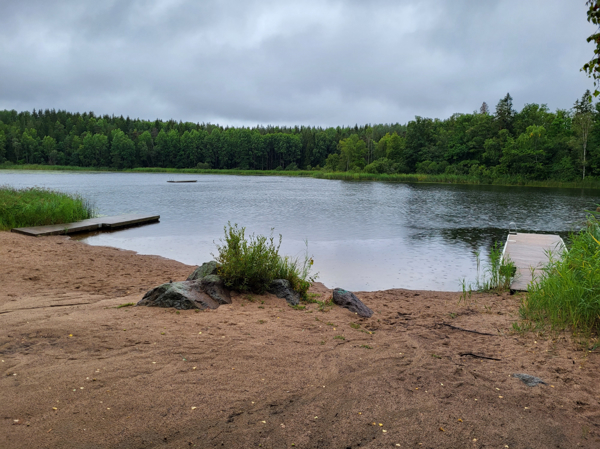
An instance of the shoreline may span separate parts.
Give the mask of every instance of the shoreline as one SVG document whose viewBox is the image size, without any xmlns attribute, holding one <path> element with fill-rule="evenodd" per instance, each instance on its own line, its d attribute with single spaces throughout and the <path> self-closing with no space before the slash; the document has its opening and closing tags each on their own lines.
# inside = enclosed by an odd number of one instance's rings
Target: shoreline
<svg viewBox="0 0 600 449">
<path fill-rule="evenodd" d="M 184 279 L 195 267 L 158 256 L 139 255 L 131 251 L 89 245 L 61 236 L 34 238 L 0 231 L 0 346 L 2 431 L 10 447 L 235 447 L 436 447 L 596 447 L 600 442 L 600 393 L 596 385 L 600 364 L 599 351 L 582 352 L 570 335 L 517 334 L 511 328 L 518 318 L 519 296 L 474 294 L 468 304 L 458 302 L 460 293 L 396 289 L 355 294 L 376 313 L 371 319 L 360 319 L 338 306 L 322 313 L 314 303 L 301 310 L 292 309 L 274 295 L 233 295 L 233 304 L 202 312 L 118 306 L 138 302 L 146 291 L 166 281 Z M 541 377 L 548 385 L 530 388 L 511 376 L 518 372 Z M 332 291 L 318 282 L 310 291 L 325 299 Z"/>
<path fill-rule="evenodd" d="M 32 165 L 0 165 L 0 170 L 63 171 L 109 173 L 159 173 L 182 174 L 218 175 L 299 177 L 332 180 L 389 182 L 404 183 L 473 185 L 507 187 L 559 188 L 570 189 L 600 190 L 600 181 L 583 182 L 575 181 L 564 182 L 550 179 L 543 181 L 536 181 L 517 178 L 512 179 L 508 178 L 486 179 L 475 178 L 464 175 L 456 175 L 398 174 L 380 174 L 341 172 L 329 172 L 301 170 L 295 171 L 273 170 L 202 169 L 185 168 L 185 169 L 152 167 L 128 169 L 114 169 L 103 167 L 55 166 L 30 164 Z"/>
</svg>

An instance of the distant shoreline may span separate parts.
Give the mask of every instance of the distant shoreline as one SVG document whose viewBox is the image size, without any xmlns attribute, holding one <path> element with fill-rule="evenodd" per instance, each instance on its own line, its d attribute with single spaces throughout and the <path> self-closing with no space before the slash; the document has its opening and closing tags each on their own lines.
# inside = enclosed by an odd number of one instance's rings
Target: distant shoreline
<svg viewBox="0 0 600 449">
<path fill-rule="evenodd" d="M 406 183 L 451 184 L 528 187 L 579 189 L 600 190 L 600 180 L 593 179 L 580 182 L 564 182 L 551 180 L 539 181 L 528 180 L 517 177 L 509 177 L 493 179 L 482 179 L 465 175 L 449 175 L 443 174 L 439 175 L 417 174 L 379 174 L 344 172 L 327 172 L 312 170 L 287 171 L 283 170 L 248 170 L 226 169 L 202 169 L 186 168 L 182 169 L 155 167 L 142 167 L 131 169 L 114 169 L 106 167 L 86 167 L 30 164 L 22 165 L 12 165 L 4 164 L 0 166 L 0 170 L 11 170 L 97 172 L 124 173 L 214 174 L 221 175 L 254 176 L 270 176 L 299 177 L 334 180 L 357 181 L 372 181 Z"/>
</svg>

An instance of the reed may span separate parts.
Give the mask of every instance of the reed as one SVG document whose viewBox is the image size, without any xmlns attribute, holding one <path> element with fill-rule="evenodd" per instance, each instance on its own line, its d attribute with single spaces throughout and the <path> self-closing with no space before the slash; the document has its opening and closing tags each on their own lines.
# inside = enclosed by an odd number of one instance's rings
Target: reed
<svg viewBox="0 0 600 449">
<path fill-rule="evenodd" d="M 587 337 L 600 331 L 600 223 L 593 212 L 588 217 L 587 226 L 579 232 L 570 235 L 571 246 L 569 250 L 561 254 L 550 254 L 550 262 L 543 270 L 542 275 L 528 286 L 529 292 L 520 309 L 522 318 L 536 324 L 536 327 L 549 327 L 553 330 L 562 330 L 569 329 L 575 333 L 581 333 Z"/>
<path fill-rule="evenodd" d="M 494 292 L 498 293 L 508 291 L 516 272 L 516 267 L 513 261 L 507 256 L 503 256 L 503 245 L 497 242 L 495 242 L 490 250 L 489 259 L 483 270 L 481 261 L 480 254 L 476 252 L 476 262 L 477 266 L 476 273 L 476 280 L 474 284 L 467 284 L 466 280 L 461 280 L 462 294 L 458 302 L 466 301 L 471 298 L 473 291 L 484 292 Z"/>
<path fill-rule="evenodd" d="M 38 188 L 16 189 L 5 186 L 0 186 L 0 230 L 9 230 L 13 228 L 68 223 L 94 217 L 94 209 L 90 203 L 82 197 L 46 189 Z"/>
</svg>

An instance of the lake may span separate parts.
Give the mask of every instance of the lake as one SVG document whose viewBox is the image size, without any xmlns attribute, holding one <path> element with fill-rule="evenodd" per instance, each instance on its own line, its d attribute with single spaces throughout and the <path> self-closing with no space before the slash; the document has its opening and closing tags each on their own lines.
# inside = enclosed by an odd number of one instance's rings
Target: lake
<svg viewBox="0 0 600 449">
<path fill-rule="evenodd" d="M 581 225 L 585 217 L 585 210 L 595 209 L 600 200 L 600 192 L 587 190 L 436 184 L 413 184 L 342 181 L 298 178 L 146 173 L 116 173 L 0 170 L 0 184 L 19 188 L 37 186 L 80 194 L 91 201 L 102 216 L 135 212 L 161 215 L 160 223 L 113 232 L 78 237 L 88 244 L 110 246 L 167 257 L 195 266 L 210 260 L 228 222 L 246 227 L 248 233 L 269 234 L 274 227 L 275 236 L 283 235 L 281 253 L 303 258 L 306 242 L 320 281 L 329 287 L 371 291 L 393 288 L 456 291 L 461 290 L 461 280 L 473 281 L 476 276 L 476 253 L 485 261 L 494 240 L 504 242 L 511 222 L 519 232 L 557 233 L 564 236 Z M 196 183 L 167 183 L 167 180 L 195 179 Z"/>
</svg>

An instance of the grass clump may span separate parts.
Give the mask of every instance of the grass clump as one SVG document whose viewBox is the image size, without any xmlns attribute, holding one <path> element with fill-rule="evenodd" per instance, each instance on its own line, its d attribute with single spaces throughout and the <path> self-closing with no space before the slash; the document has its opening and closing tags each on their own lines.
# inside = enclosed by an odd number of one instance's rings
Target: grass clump
<svg viewBox="0 0 600 449">
<path fill-rule="evenodd" d="M 575 333 L 581 333 L 587 336 L 600 331 L 600 223 L 595 215 L 589 215 L 586 227 L 570 236 L 571 248 L 559 255 L 550 255 L 550 262 L 543 270 L 542 275 L 528 286 L 528 294 L 520 309 L 521 317 L 541 327 L 549 326 L 554 330 L 563 330 L 569 328 Z"/>
<path fill-rule="evenodd" d="M 135 303 L 131 302 L 129 303 L 127 303 L 121 304 L 116 307 L 117 309 L 122 308 L 130 307 L 135 306 Z"/>
<path fill-rule="evenodd" d="M 0 186 L 0 230 L 9 230 L 13 228 L 58 224 L 74 222 L 94 217 L 94 211 L 92 205 L 86 200 L 79 196 L 36 187 L 24 189 L 17 189 L 5 186 Z"/>
<path fill-rule="evenodd" d="M 507 256 L 503 254 L 504 245 L 495 242 L 490 251 L 489 261 L 481 276 L 481 262 L 479 253 L 476 254 L 477 270 L 477 275 L 475 284 L 468 284 L 463 279 L 461 288 L 463 292 L 459 301 L 466 301 L 470 298 L 473 291 L 486 292 L 498 292 L 508 291 L 516 273 L 516 267 L 513 261 Z"/>
<path fill-rule="evenodd" d="M 288 306 L 296 310 L 305 310 L 307 306 L 303 305 L 297 304 L 299 305 L 293 305 L 295 306 L 290 305 Z"/>
<path fill-rule="evenodd" d="M 303 261 L 297 258 L 283 257 L 279 254 L 282 236 L 276 242 L 272 234 L 268 237 L 254 234 L 246 237 L 245 227 L 240 227 L 236 224 L 229 223 L 224 229 L 225 235 L 221 245 L 217 245 L 218 255 L 214 257 L 220 265 L 218 274 L 223 278 L 225 285 L 235 291 L 262 294 L 267 291 L 271 282 L 276 279 L 285 279 L 289 281 L 292 289 L 300 294 L 302 298 L 306 298 L 308 289 L 317 276 L 309 274 L 314 260 L 306 254 Z"/>
</svg>

